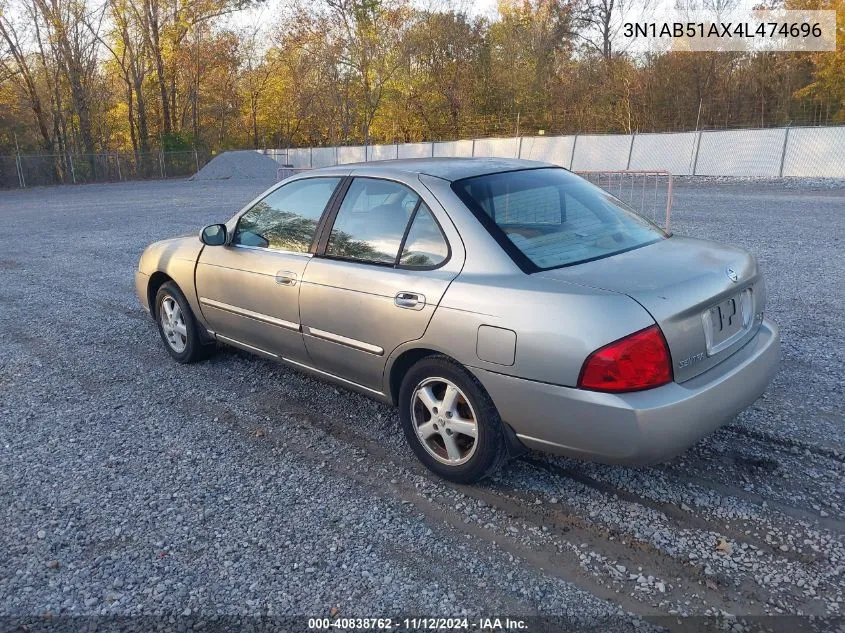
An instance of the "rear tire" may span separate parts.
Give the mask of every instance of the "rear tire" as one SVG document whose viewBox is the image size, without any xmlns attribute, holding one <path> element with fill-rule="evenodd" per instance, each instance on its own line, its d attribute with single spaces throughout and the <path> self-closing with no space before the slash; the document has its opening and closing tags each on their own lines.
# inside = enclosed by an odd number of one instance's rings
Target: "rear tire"
<svg viewBox="0 0 845 633">
<path fill-rule="evenodd" d="M 426 467 L 443 478 L 459 484 L 474 483 L 494 473 L 507 461 L 508 455 L 503 424 L 492 401 L 478 380 L 454 360 L 439 355 L 424 358 L 412 366 L 404 377 L 399 394 L 400 419 L 406 439 L 415 454 Z"/>
<path fill-rule="evenodd" d="M 215 349 L 215 344 L 203 344 L 199 336 L 199 327 L 189 304 L 181 291 L 175 283 L 171 281 L 162 284 L 156 295 L 155 304 L 155 317 L 160 335 L 171 357 L 178 362 L 184 364 L 196 362 L 207 358 Z"/>
</svg>

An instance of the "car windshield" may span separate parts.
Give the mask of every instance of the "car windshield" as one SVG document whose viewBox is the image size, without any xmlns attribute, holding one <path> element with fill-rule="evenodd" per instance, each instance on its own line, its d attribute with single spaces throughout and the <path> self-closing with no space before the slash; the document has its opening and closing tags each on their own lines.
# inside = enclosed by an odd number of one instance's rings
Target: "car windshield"
<svg viewBox="0 0 845 633">
<path fill-rule="evenodd" d="M 635 213 L 618 200 L 582 178 L 560 168 L 542 168 L 491 174 L 456 181 L 451 187 L 488 229 L 522 269 L 529 272 L 571 265 L 605 257 L 650 244 L 667 236 L 660 229 Z"/>
</svg>

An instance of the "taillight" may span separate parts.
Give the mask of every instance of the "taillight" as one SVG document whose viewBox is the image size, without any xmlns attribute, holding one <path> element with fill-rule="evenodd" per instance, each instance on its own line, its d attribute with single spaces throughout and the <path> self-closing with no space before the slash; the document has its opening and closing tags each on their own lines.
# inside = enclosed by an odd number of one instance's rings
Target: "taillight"
<svg viewBox="0 0 845 633">
<path fill-rule="evenodd" d="M 673 380 L 671 357 L 665 338 L 656 324 L 605 346 L 592 353 L 585 361 L 581 371 L 578 383 L 578 388 L 608 392 L 622 392 L 642 390 L 661 386 Z"/>
</svg>

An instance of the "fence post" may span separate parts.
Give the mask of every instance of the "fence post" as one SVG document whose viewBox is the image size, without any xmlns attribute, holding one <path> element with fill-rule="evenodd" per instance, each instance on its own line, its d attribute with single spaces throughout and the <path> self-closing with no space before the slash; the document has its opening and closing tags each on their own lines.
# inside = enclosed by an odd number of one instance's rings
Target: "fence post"
<svg viewBox="0 0 845 633">
<path fill-rule="evenodd" d="M 784 169 L 785 157 L 790 129 L 789 124 L 786 128 L 785 132 L 783 145 L 779 171 L 779 178 L 782 178 Z"/>
<path fill-rule="evenodd" d="M 636 134 L 636 132 L 634 132 L 631 137 L 631 142 L 629 148 L 628 158 L 627 159 L 626 170 L 630 170 L 630 166 L 633 148 L 635 140 Z"/>
<path fill-rule="evenodd" d="M 476 139 L 472 139 L 472 146 L 471 153 L 471 157 L 475 157 L 475 151 Z"/>
<path fill-rule="evenodd" d="M 570 163 L 568 168 L 570 171 L 573 169 L 575 153 L 578 135 L 577 133 L 574 138 L 573 143 L 570 159 Z"/>
<path fill-rule="evenodd" d="M 159 156 L 160 170 L 161 178 L 166 180 L 166 176 L 164 164 L 164 151 L 160 151 Z"/>
<path fill-rule="evenodd" d="M 19 153 L 15 158 L 15 164 L 18 169 L 18 182 L 20 183 L 21 189 L 26 189 L 26 176 L 23 175 L 23 161 Z"/>
<path fill-rule="evenodd" d="M 697 140 L 695 148 L 695 154 L 694 156 L 691 175 L 696 176 L 697 163 L 701 142 L 703 131 L 699 131 Z"/>
<path fill-rule="evenodd" d="M 673 178 L 672 173 L 668 174 L 667 199 L 664 227 L 665 232 L 671 235 L 671 214 L 673 199 Z"/>
<path fill-rule="evenodd" d="M 518 137 L 518 142 L 516 156 L 517 159 L 521 158 L 521 154 L 523 141 L 523 137 L 519 136 L 521 137 Z"/>
<path fill-rule="evenodd" d="M 18 141 L 16 133 L 14 133 L 15 146 L 16 152 L 16 168 L 18 175 L 20 188 L 25 188 L 25 181 L 23 175 L 22 162 L 20 158 L 20 154 Z"/>
<path fill-rule="evenodd" d="M 196 169 L 195 174 L 199 172 L 198 153 L 195 147 L 194 146 L 193 151 L 195 159 L 195 165 Z"/>
<path fill-rule="evenodd" d="M 309 146 L 309 169 L 313 169 L 313 146 Z"/>
<path fill-rule="evenodd" d="M 120 166 L 119 156 L 119 152 L 115 152 L 116 162 L 119 181 L 122 181 L 122 176 Z"/>
<path fill-rule="evenodd" d="M 431 150 L 430 156 L 433 157 L 434 157 L 434 141 L 430 142 Z"/>
<path fill-rule="evenodd" d="M 21 157 L 20 159 L 20 153 L 16 153 L 16 169 L 19 180 L 19 184 L 20 188 L 25 188 L 25 181 L 23 173 Z"/>
<path fill-rule="evenodd" d="M 68 152 L 68 155 L 69 163 L 72 179 L 73 184 L 76 184 L 75 173 L 75 169 L 74 165 L 73 156 L 71 152 Z"/>
</svg>

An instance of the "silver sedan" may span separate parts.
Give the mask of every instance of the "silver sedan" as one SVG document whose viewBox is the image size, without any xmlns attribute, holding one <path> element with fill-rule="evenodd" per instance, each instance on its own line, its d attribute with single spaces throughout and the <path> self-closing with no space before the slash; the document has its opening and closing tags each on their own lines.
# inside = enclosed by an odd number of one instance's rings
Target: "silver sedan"
<svg viewBox="0 0 845 633">
<path fill-rule="evenodd" d="M 671 458 L 726 422 L 761 395 L 780 362 L 778 328 L 763 317 L 767 292 L 756 260 L 743 250 L 706 241 L 669 235 L 627 209 L 621 202 L 570 172 L 548 164 L 504 159 L 420 159 L 338 166 L 299 174 L 270 188 L 225 223 L 208 226 L 199 235 L 160 241 L 144 250 L 136 275 L 137 296 L 155 319 L 168 352 L 180 363 L 198 361 L 223 343 L 285 363 L 399 407 L 401 426 L 414 453 L 429 469 L 455 482 L 473 482 L 491 473 L 508 458 L 530 448 L 611 463 L 648 464 Z"/>
</svg>

